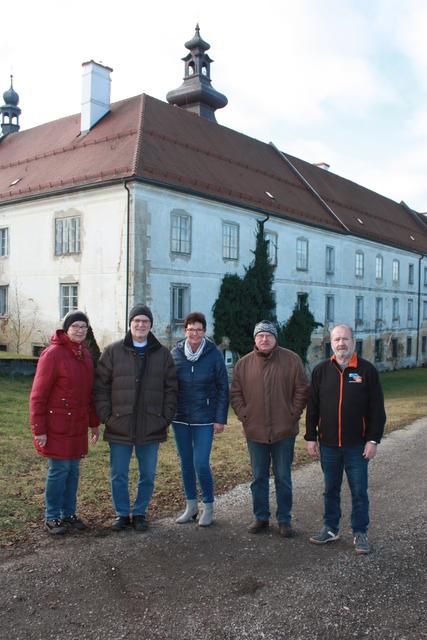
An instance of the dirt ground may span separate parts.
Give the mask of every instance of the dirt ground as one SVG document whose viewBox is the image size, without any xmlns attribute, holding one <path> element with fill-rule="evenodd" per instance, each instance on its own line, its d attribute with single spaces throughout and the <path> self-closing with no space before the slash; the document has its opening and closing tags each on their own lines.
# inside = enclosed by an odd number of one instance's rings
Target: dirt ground
<svg viewBox="0 0 427 640">
<path fill-rule="evenodd" d="M 356 557 L 349 528 L 349 497 L 345 489 L 341 541 L 320 547 L 309 544 L 307 537 L 321 525 L 322 477 L 318 462 L 294 471 L 295 524 L 299 535 L 290 541 L 279 538 L 275 522 L 270 533 L 253 536 L 246 531 L 251 518 L 249 486 L 240 486 L 216 502 L 216 523 L 205 530 L 193 524 L 176 525 L 171 518 L 155 522 L 147 535 L 129 531 L 117 533 L 101 530 L 54 539 L 41 531 L 37 546 L 2 552 L 0 567 L 0 629 L 5 640 L 67 639 L 210 640 L 332 640 L 339 639 L 421 640 L 427 637 L 426 471 L 427 419 L 422 419 L 402 431 L 393 432 L 380 445 L 378 455 L 370 466 L 371 525 L 370 536 L 375 551 L 368 557 Z"/>
</svg>

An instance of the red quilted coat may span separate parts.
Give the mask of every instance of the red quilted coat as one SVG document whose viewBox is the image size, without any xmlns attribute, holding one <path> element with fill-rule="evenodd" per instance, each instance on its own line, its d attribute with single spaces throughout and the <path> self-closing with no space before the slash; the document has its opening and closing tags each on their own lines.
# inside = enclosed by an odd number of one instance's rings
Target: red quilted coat
<svg viewBox="0 0 427 640">
<path fill-rule="evenodd" d="M 63 330 L 58 330 L 51 340 L 51 344 L 40 356 L 30 396 L 30 419 L 33 435 L 47 434 L 47 445 L 41 448 L 34 439 L 36 450 L 43 456 L 61 459 L 77 459 L 86 455 L 88 450 L 88 427 L 97 427 L 99 422 L 92 403 L 93 365 L 90 353 L 84 345 L 72 342 Z"/>
</svg>

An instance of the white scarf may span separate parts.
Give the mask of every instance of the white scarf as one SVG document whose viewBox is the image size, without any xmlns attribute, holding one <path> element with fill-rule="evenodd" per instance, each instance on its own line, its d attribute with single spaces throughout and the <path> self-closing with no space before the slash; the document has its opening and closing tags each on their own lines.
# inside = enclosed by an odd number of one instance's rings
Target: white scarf
<svg viewBox="0 0 427 640">
<path fill-rule="evenodd" d="M 185 340 L 184 347 L 185 357 L 186 355 L 187 360 L 194 362 L 198 360 L 204 348 L 206 343 L 206 339 L 204 338 L 203 338 L 200 345 L 196 352 L 192 351 L 190 346 L 188 343 L 188 339 Z"/>
</svg>

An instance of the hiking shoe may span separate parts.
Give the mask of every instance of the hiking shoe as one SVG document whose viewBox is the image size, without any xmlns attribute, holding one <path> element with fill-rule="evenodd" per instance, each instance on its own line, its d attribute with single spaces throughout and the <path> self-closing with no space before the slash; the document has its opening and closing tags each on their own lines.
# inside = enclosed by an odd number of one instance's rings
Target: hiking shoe
<svg viewBox="0 0 427 640">
<path fill-rule="evenodd" d="M 295 531 L 292 527 L 290 523 L 284 522 L 280 522 L 278 525 L 279 535 L 285 538 L 292 538 L 296 536 L 296 532 Z"/>
<path fill-rule="evenodd" d="M 46 520 L 44 525 L 46 530 L 52 535 L 63 535 L 67 532 L 67 528 L 62 522 L 60 519 L 55 519 L 51 520 Z"/>
<path fill-rule="evenodd" d="M 371 547 L 369 543 L 367 533 L 359 532 L 354 533 L 354 542 L 356 555 L 368 555 L 371 551 Z"/>
<path fill-rule="evenodd" d="M 309 541 L 314 544 L 324 544 L 335 541 L 339 539 L 339 533 L 337 532 L 335 533 L 330 527 L 324 526 L 320 531 L 309 538 Z"/>
<path fill-rule="evenodd" d="M 85 530 L 88 528 L 86 524 L 79 518 L 74 514 L 74 515 L 66 517 L 62 519 L 62 523 L 72 529 L 80 532 Z"/>
<path fill-rule="evenodd" d="M 148 523 L 144 515 L 134 515 L 132 519 L 132 523 L 135 530 L 135 531 L 140 532 L 145 532 L 149 529 Z"/>
<path fill-rule="evenodd" d="M 112 531 L 119 531 L 123 530 L 132 526 L 132 524 L 129 516 L 117 516 L 113 521 L 111 527 Z"/>
<path fill-rule="evenodd" d="M 267 520 L 258 520 L 258 519 L 249 527 L 248 531 L 249 533 L 256 534 L 270 530 L 269 529 L 269 521 Z"/>
</svg>

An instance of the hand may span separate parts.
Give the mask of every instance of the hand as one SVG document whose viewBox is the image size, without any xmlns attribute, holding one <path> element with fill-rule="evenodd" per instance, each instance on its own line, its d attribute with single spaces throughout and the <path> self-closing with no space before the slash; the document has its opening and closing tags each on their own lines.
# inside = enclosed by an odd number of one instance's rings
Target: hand
<svg viewBox="0 0 427 640">
<path fill-rule="evenodd" d="M 35 440 L 37 443 L 39 447 L 43 448 L 46 446 L 47 442 L 47 434 L 40 434 L 42 435 L 37 435 L 35 436 Z"/>
<path fill-rule="evenodd" d="M 217 434 L 222 433 L 224 430 L 224 424 L 216 423 L 213 424 L 214 429 L 214 433 Z"/>
<path fill-rule="evenodd" d="M 308 441 L 307 444 L 307 452 L 309 456 L 315 459 L 319 459 L 320 456 L 318 443 L 315 441 Z"/>
<path fill-rule="evenodd" d="M 365 459 L 370 460 L 374 458 L 377 452 L 377 445 L 370 442 L 366 442 L 364 449 L 363 456 Z"/>
<path fill-rule="evenodd" d="M 95 428 L 91 428 L 91 436 L 90 440 L 91 444 L 96 444 L 99 438 L 100 433 L 99 432 L 99 427 L 93 427 Z"/>
</svg>

